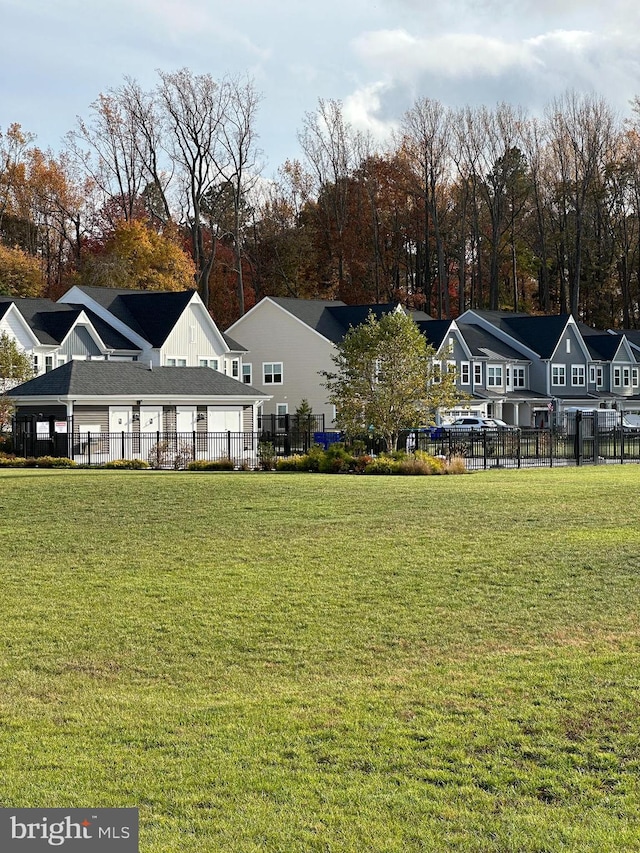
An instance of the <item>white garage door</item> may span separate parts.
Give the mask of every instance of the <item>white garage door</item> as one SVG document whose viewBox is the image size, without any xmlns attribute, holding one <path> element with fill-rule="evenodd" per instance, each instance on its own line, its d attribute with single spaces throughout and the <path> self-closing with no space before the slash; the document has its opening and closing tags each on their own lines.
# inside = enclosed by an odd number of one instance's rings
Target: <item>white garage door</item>
<svg viewBox="0 0 640 853">
<path fill-rule="evenodd" d="M 224 432 L 228 431 L 235 432 L 242 432 L 242 406 L 225 408 L 219 407 L 208 407 L 207 414 L 208 428 L 208 432 Z"/>
</svg>

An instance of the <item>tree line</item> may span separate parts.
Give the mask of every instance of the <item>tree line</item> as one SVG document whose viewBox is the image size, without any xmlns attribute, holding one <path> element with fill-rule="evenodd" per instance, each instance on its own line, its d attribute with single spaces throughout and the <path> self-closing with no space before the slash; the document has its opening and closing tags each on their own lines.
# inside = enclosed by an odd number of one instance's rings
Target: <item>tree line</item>
<svg viewBox="0 0 640 853">
<path fill-rule="evenodd" d="M 509 104 L 451 109 L 436 100 L 419 97 L 404 114 L 390 140 L 383 145 L 349 125 L 340 101 L 319 100 L 316 110 L 303 116 L 297 140 L 301 156 L 283 163 L 274 179 L 264 179 L 256 126 L 261 97 L 250 78 L 214 78 L 185 70 L 159 74 L 156 86 L 147 92 L 133 79 L 98 97 L 56 154 L 39 150 L 33 137 L 16 124 L 0 134 L 0 291 L 9 294 L 58 296 L 75 283 L 165 289 L 197 288 L 219 324 L 225 327 L 265 295 L 342 299 L 351 304 L 396 301 L 448 319 L 471 307 L 549 313 L 570 311 L 591 325 L 637 327 L 640 321 L 640 99 L 633 100 L 629 117 L 622 118 L 598 95 L 567 92 L 551 101 L 539 118 Z"/>
</svg>

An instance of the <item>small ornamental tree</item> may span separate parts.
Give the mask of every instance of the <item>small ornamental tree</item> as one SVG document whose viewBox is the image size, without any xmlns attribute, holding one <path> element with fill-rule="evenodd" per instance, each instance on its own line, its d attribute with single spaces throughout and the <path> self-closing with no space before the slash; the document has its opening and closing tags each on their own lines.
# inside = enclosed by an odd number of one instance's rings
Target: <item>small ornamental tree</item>
<svg viewBox="0 0 640 853">
<path fill-rule="evenodd" d="M 13 407 L 12 403 L 6 395 L 7 391 L 33 377 L 33 368 L 30 358 L 17 345 L 14 339 L 5 332 L 1 332 L 0 337 L 0 433 L 9 427 Z"/>
<path fill-rule="evenodd" d="M 351 437 L 373 432 L 384 440 L 389 450 L 396 450 L 401 430 L 422 424 L 433 423 L 435 411 L 440 407 L 452 407 L 462 396 L 455 385 L 455 375 L 446 370 L 441 372 L 440 361 L 412 318 L 399 309 L 378 319 L 371 313 L 366 322 L 348 331 L 333 357 L 336 373 L 323 373 L 330 403 L 336 406 L 338 427 Z"/>
</svg>

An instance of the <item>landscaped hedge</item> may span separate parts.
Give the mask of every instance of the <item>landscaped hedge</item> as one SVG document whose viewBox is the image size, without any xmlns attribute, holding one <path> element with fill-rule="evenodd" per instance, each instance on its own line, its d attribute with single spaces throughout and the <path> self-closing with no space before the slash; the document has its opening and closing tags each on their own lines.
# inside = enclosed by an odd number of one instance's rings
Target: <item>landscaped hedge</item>
<svg viewBox="0 0 640 853">
<path fill-rule="evenodd" d="M 277 460 L 276 471 L 316 471 L 322 473 L 358 473 L 372 475 L 429 475 L 462 473 L 466 471 L 464 459 L 456 457 L 450 460 L 432 456 L 419 450 L 412 454 L 408 454 L 403 451 L 397 451 L 373 457 L 368 455 L 353 455 L 341 444 L 333 444 L 326 451 L 319 447 L 314 447 L 306 455 L 297 455 Z"/>
<path fill-rule="evenodd" d="M 25 458 L 9 454 L 10 455 L 0 455 L 0 467 L 11 468 L 69 468 L 78 467 L 75 461 L 65 457 L 54 457 L 48 456 L 33 458 Z"/>
<path fill-rule="evenodd" d="M 233 471 L 235 466 L 233 460 L 226 458 L 215 460 L 195 460 L 188 463 L 187 470 L 192 471 Z"/>
<path fill-rule="evenodd" d="M 110 461 L 98 466 L 101 468 L 123 470 L 134 470 L 149 469 L 150 465 L 147 461 L 140 459 L 120 459 L 116 460 Z"/>
</svg>

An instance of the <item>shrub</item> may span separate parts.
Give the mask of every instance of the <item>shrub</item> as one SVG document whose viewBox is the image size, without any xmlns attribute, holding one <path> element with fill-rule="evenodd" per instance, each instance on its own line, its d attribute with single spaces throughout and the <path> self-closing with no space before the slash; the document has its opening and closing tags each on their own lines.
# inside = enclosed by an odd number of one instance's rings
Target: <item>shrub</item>
<svg viewBox="0 0 640 853">
<path fill-rule="evenodd" d="M 278 459 L 276 463 L 276 471 L 298 471 L 305 469 L 299 466 L 306 457 L 299 455 L 294 455 L 289 457 Z"/>
<path fill-rule="evenodd" d="M 101 468 L 110 469 L 130 469 L 134 470 L 147 469 L 150 467 L 147 461 L 140 459 L 120 459 L 107 462 L 100 466 Z"/>
<path fill-rule="evenodd" d="M 260 442 L 258 446 L 258 457 L 261 470 L 270 471 L 276 467 L 276 455 L 273 443 L 267 441 L 265 442 Z"/>
<path fill-rule="evenodd" d="M 188 471 L 233 471 L 235 466 L 233 461 L 228 458 L 221 458 L 216 460 L 193 460 L 189 462 L 186 467 Z"/>
<path fill-rule="evenodd" d="M 0 457 L 0 467 L 25 467 L 26 459 L 22 457 L 18 457 L 12 454 L 2 454 Z"/>
<path fill-rule="evenodd" d="M 24 463 L 24 467 L 51 468 L 68 468 L 77 467 L 77 463 L 69 458 L 65 457 L 60 457 L 42 456 L 44 457 L 31 458 L 27 458 Z"/>
<path fill-rule="evenodd" d="M 165 441 L 160 441 L 153 445 L 150 450 L 148 456 L 148 461 L 150 466 L 155 469 L 159 469 L 167 466 L 169 455 L 169 444 Z"/>
<path fill-rule="evenodd" d="M 465 458 L 462 456 L 458 456 L 454 455 L 444 462 L 444 472 L 448 474 L 462 474 L 466 473 L 466 467 Z"/>
<path fill-rule="evenodd" d="M 176 470 L 186 469 L 193 460 L 193 448 L 191 444 L 187 442 L 181 442 L 173 459 L 173 468 Z"/>
<path fill-rule="evenodd" d="M 336 443 L 331 445 L 327 450 L 323 452 L 322 456 L 319 460 L 318 470 L 322 473 L 348 473 L 355 470 L 355 457 L 347 451 L 342 443 Z"/>
<path fill-rule="evenodd" d="M 363 473 L 369 475 L 389 475 L 399 473 L 401 462 L 385 454 L 381 455 L 372 459 L 365 467 Z"/>
</svg>

